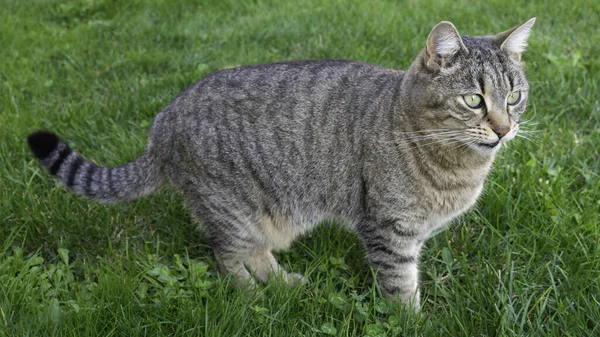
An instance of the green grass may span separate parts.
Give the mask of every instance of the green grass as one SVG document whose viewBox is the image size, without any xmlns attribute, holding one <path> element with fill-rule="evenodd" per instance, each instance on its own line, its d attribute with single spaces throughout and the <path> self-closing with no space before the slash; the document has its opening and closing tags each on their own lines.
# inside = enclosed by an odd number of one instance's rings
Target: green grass
<svg viewBox="0 0 600 337">
<path fill-rule="evenodd" d="M 278 1 L 274 0 L 148 1 L 18 1 L 0 0 L 0 336 L 136 336 L 140 335 L 275 336 L 317 335 L 364 336 L 600 336 L 600 147 L 600 3 L 596 1 L 405 1 Z M 137 157 L 143 148 L 150 120 L 187 85 L 220 68 L 290 59 L 345 58 L 405 69 L 423 46 L 429 30 L 440 20 L 451 20 L 464 35 L 491 34 L 511 27 L 533 16 L 538 17 L 525 58 L 532 91 L 526 118 L 537 124 L 531 140 L 517 139 L 500 155 L 476 209 L 465 215 L 449 230 L 429 241 L 421 259 L 423 302 L 422 313 L 409 316 L 380 296 L 372 283 L 372 276 L 356 237 L 337 226 L 323 226 L 278 256 L 287 269 L 307 274 L 312 284 L 291 290 L 271 283 L 252 296 L 243 296 L 216 274 L 214 259 L 201 234 L 197 233 L 179 195 L 171 189 L 129 204 L 109 206 L 83 200 L 57 185 L 36 163 L 26 146 L 25 135 L 39 127 L 56 131 L 86 157 L 106 165 L 117 165 Z"/>
</svg>

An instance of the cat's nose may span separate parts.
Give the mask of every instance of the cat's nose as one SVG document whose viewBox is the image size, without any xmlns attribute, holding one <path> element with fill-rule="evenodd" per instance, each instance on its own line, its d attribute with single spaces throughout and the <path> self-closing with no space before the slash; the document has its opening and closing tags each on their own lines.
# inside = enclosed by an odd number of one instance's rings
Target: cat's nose
<svg viewBox="0 0 600 337">
<path fill-rule="evenodd" d="M 497 127 L 492 129 L 497 135 L 499 139 L 500 139 L 506 135 L 510 130 L 510 127 L 506 126 L 500 126 L 502 127 Z"/>
</svg>

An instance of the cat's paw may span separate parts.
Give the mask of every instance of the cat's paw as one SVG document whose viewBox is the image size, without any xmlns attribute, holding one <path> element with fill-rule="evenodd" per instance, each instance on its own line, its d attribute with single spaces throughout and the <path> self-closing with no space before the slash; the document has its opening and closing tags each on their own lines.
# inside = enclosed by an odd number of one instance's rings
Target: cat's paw
<svg viewBox="0 0 600 337">
<path fill-rule="evenodd" d="M 382 294 L 384 296 L 391 299 L 396 303 L 400 303 L 405 310 L 411 311 L 416 313 L 420 311 L 420 293 L 418 290 L 414 292 L 400 292 L 390 293 L 381 288 Z"/>
<path fill-rule="evenodd" d="M 308 279 L 301 274 L 297 273 L 287 273 L 285 276 L 285 281 L 288 285 L 293 286 L 299 286 L 306 285 L 310 283 Z"/>
<path fill-rule="evenodd" d="M 255 280 L 252 278 L 241 277 L 237 276 L 236 278 L 235 276 L 235 280 L 233 283 L 234 287 L 240 291 L 241 291 L 248 294 L 254 293 L 258 286 Z"/>
</svg>

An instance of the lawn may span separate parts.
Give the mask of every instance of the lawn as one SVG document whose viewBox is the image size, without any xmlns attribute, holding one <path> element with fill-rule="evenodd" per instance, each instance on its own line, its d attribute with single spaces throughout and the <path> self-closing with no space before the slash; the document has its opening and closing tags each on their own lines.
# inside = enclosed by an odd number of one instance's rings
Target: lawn
<svg viewBox="0 0 600 337">
<path fill-rule="evenodd" d="M 287 1 L 265 0 L 142 1 L 78 0 L 0 1 L 0 336 L 139 336 L 143 335 L 270 336 L 600 336 L 600 8 L 599 1 L 371 1 L 321 0 Z M 184 88 L 215 70 L 233 66 L 296 59 L 344 58 L 405 69 L 424 45 L 428 32 L 438 21 L 451 20 L 462 34 L 483 35 L 502 31 L 537 16 L 525 60 L 532 93 L 525 117 L 529 139 L 518 138 L 501 152 L 477 207 L 460 218 L 452 227 L 429 241 L 420 260 L 423 296 L 421 313 L 408 314 L 380 296 L 357 238 L 336 224 L 325 224 L 277 256 L 286 269 L 306 274 L 311 285 L 290 289 L 271 283 L 250 296 L 232 289 L 229 279 L 218 276 L 207 241 L 196 230 L 179 194 L 171 188 L 129 204 L 105 205 L 84 200 L 61 187 L 40 169 L 26 145 L 26 135 L 39 127 L 55 131 L 89 159 L 105 165 L 119 165 L 137 157 L 143 149 L 151 119 Z"/>
</svg>

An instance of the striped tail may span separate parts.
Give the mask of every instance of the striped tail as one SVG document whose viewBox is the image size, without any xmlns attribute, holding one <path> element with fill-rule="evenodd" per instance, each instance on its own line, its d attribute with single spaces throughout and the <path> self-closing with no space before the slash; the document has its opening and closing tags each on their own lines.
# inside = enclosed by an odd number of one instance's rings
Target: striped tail
<svg viewBox="0 0 600 337">
<path fill-rule="evenodd" d="M 45 168 L 63 184 L 73 189 L 78 194 L 104 202 L 112 202 L 130 200 L 150 193 L 159 187 L 163 181 L 161 172 L 152 155 L 147 150 L 136 160 L 124 165 L 112 168 L 101 167 L 85 159 L 78 153 L 74 151 L 64 142 L 51 132 L 45 131 L 38 131 L 28 135 L 28 142 L 31 150 Z"/>
</svg>

